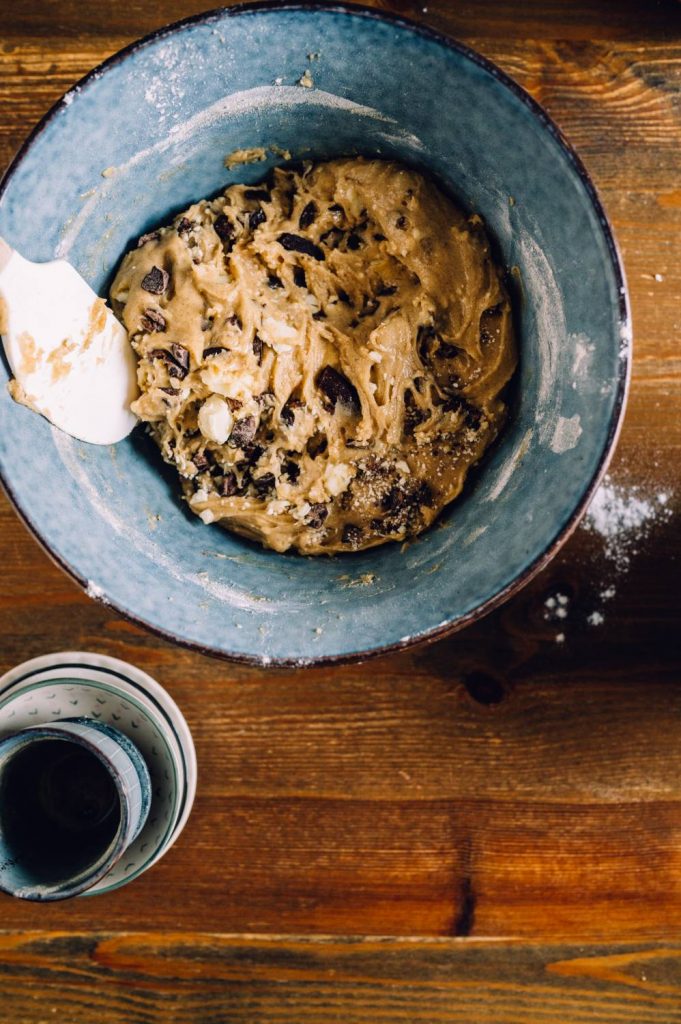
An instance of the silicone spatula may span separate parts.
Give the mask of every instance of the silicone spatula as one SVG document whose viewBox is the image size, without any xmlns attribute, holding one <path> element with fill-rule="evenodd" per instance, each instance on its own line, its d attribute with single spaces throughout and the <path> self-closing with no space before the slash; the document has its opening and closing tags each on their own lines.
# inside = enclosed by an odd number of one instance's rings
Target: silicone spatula
<svg viewBox="0 0 681 1024">
<path fill-rule="evenodd" d="M 78 439 L 95 444 L 114 444 L 128 435 L 138 421 L 129 408 L 137 393 L 135 357 L 125 330 L 111 311 L 70 264 L 63 260 L 35 264 L 25 259 L 0 238 L 0 329 L 8 362 L 15 377 L 9 387 L 14 398 L 46 417 L 53 424 Z"/>
</svg>

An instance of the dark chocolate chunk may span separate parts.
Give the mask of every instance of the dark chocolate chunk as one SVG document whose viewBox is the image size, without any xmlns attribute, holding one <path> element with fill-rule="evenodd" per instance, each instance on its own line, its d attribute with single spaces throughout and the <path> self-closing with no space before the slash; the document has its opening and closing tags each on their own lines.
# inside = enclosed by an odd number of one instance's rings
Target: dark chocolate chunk
<svg viewBox="0 0 681 1024">
<path fill-rule="evenodd" d="M 359 314 L 360 319 L 373 315 L 378 309 L 380 304 L 378 300 L 373 298 L 371 299 L 366 298 L 363 307 Z"/>
<path fill-rule="evenodd" d="M 225 214 L 219 214 L 214 223 L 214 229 L 222 242 L 226 252 L 231 251 L 236 239 L 236 234 L 234 226 Z"/>
<path fill-rule="evenodd" d="M 272 289 L 282 289 L 284 285 L 280 277 L 274 273 L 270 273 L 267 280 L 268 286 Z"/>
<path fill-rule="evenodd" d="M 343 527 L 342 536 L 342 543 L 354 546 L 358 545 L 362 538 L 363 532 L 362 528 L 356 524 L 348 523 Z"/>
<path fill-rule="evenodd" d="M 398 511 L 407 505 L 407 496 L 404 491 L 399 487 L 395 485 L 388 493 L 384 495 L 381 501 L 381 507 L 383 511 L 390 512 Z"/>
<path fill-rule="evenodd" d="M 413 495 L 413 500 L 420 506 L 432 507 L 434 499 L 434 495 L 432 487 L 426 481 L 422 481 Z"/>
<path fill-rule="evenodd" d="M 247 189 L 244 193 L 244 198 L 250 201 L 269 202 L 271 198 L 269 191 L 265 189 Z"/>
<path fill-rule="evenodd" d="M 303 268 L 296 265 L 293 269 L 293 279 L 296 286 L 304 288 L 307 286 L 306 276 Z"/>
<path fill-rule="evenodd" d="M 230 447 L 246 449 L 244 448 L 254 440 L 257 430 L 257 424 L 254 416 L 248 416 L 236 421 L 234 425 L 228 441 Z"/>
<path fill-rule="evenodd" d="M 226 351 L 230 351 L 224 346 L 211 346 L 204 349 L 203 352 L 203 358 L 205 359 L 211 356 L 220 354 Z"/>
<path fill-rule="evenodd" d="M 154 349 L 149 354 L 150 358 L 155 359 L 161 359 L 167 363 L 169 376 L 182 380 L 189 373 L 190 358 L 188 350 L 178 344 L 174 343 L 167 349 Z"/>
<path fill-rule="evenodd" d="M 437 350 L 436 355 L 441 358 L 450 359 L 454 358 L 462 353 L 461 349 L 449 343 L 441 342 Z"/>
<path fill-rule="evenodd" d="M 192 222 L 186 217 L 182 217 L 179 222 L 177 226 L 177 230 L 178 234 L 184 233 L 188 233 L 194 226 Z"/>
<path fill-rule="evenodd" d="M 282 421 L 288 426 L 292 426 L 295 419 L 295 409 L 304 407 L 301 400 L 295 397 L 290 397 L 282 408 L 280 416 Z"/>
<path fill-rule="evenodd" d="M 141 283 L 141 287 L 148 292 L 152 294 L 161 294 L 166 290 L 169 280 L 169 273 L 154 265 L 151 270 L 144 276 Z"/>
<path fill-rule="evenodd" d="M 175 388 L 171 387 L 160 387 L 159 390 L 171 396 L 177 396 L 179 392 Z"/>
<path fill-rule="evenodd" d="M 387 240 L 386 236 L 384 234 L 380 233 L 374 233 L 373 235 L 373 239 L 377 242 L 382 242 Z"/>
<path fill-rule="evenodd" d="M 308 255 L 318 261 L 323 261 L 325 258 L 323 251 L 319 246 L 304 237 L 287 232 L 279 235 L 277 240 L 282 247 L 287 251 L 293 251 Z"/>
<path fill-rule="evenodd" d="M 273 473 L 268 472 L 257 478 L 253 478 L 253 485 L 260 496 L 263 496 L 271 492 L 275 486 L 275 477 Z"/>
<path fill-rule="evenodd" d="M 362 410 L 357 390 L 346 376 L 332 367 L 327 365 L 320 370 L 317 376 L 317 385 L 328 401 L 330 407 L 334 410 L 337 402 L 349 408 L 357 414 Z"/>
<path fill-rule="evenodd" d="M 447 399 L 443 407 L 443 412 L 459 412 L 463 414 L 465 425 L 469 428 L 476 431 L 479 427 L 482 419 L 482 413 L 480 409 L 473 405 L 460 395 L 453 395 Z"/>
<path fill-rule="evenodd" d="M 259 225 L 265 222 L 267 218 L 265 212 L 261 207 L 250 213 L 248 220 L 250 229 L 250 230 L 255 231 Z"/>
<path fill-rule="evenodd" d="M 192 455 L 192 461 L 199 472 L 204 471 L 209 468 L 209 461 L 204 452 L 198 451 Z"/>
<path fill-rule="evenodd" d="M 313 223 L 317 216 L 318 210 L 316 203 L 313 201 L 309 201 L 301 212 L 299 219 L 299 228 L 303 230 L 309 227 Z"/>
<path fill-rule="evenodd" d="M 151 232 L 146 233 L 140 236 L 137 243 L 137 249 L 150 241 L 154 241 L 160 239 L 160 231 L 156 230 Z"/>
<path fill-rule="evenodd" d="M 324 232 L 320 237 L 320 242 L 324 243 L 329 249 L 336 249 L 343 239 L 345 232 L 338 228 L 334 227 Z"/>
<path fill-rule="evenodd" d="M 312 319 L 319 321 L 326 319 L 328 315 L 321 309 L 312 314 Z"/>
<path fill-rule="evenodd" d="M 237 478 L 233 471 L 227 471 L 225 474 L 219 488 L 219 492 L 222 497 L 229 497 L 234 495 L 237 490 Z"/>
<path fill-rule="evenodd" d="M 399 229 L 405 229 L 407 225 L 407 220 L 404 215 L 400 215 L 395 222 L 395 226 Z"/>
<path fill-rule="evenodd" d="M 352 301 L 349 295 L 343 288 L 339 288 L 337 292 L 338 298 L 339 301 L 344 304 L 351 308 L 354 308 Z"/>
<path fill-rule="evenodd" d="M 418 326 L 417 335 L 417 348 L 420 358 L 424 365 L 428 365 L 430 361 L 433 347 L 436 339 L 436 333 L 432 325 L 426 325 Z"/>
<path fill-rule="evenodd" d="M 309 438 L 306 444 L 306 450 L 311 459 L 315 460 L 317 456 L 324 453 L 328 446 L 328 441 L 325 434 L 321 432 L 317 432 Z"/>
<path fill-rule="evenodd" d="M 262 361 L 264 344 L 261 338 L 256 334 L 253 339 L 252 345 L 254 354 L 256 356 L 259 366 L 262 365 Z"/>
<path fill-rule="evenodd" d="M 265 448 L 257 444 L 252 443 L 244 446 L 243 450 L 244 452 L 245 458 L 236 463 L 236 467 L 241 470 L 254 466 L 263 454 L 265 450 Z"/>
<path fill-rule="evenodd" d="M 238 411 L 242 406 L 243 403 L 237 399 L 225 395 L 224 400 L 232 412 Z"/>
<path fill-rule="evenodd" d="M 328 515 L 328 509 L 323 503 L 317 503 L 312 505 L 305 521 L 307 525 L 314 529 L 321 527 Z"/>
<path fill-rule="evenodd" d="M 384 285 L 379 286 L 376 290 L 376 295 L 382 297 L 387 296 L 391 296 L 397 292 L 397 285 Z"/>
<path fill-rule="evenodd" d="M 430 418 L 430 410 L 422 409 L 417 403 L 411 390 L 407 389 L 404 395 L 405 412 L 404 425 L 404 433 L 407 435 L 412 435 L 418 426 Z"/>
<path fill-rule="evenodd" d="M 301 471 L 300 466 L 290 458 L 283 461 L 281 468 L 284 475 L 293 483 L 297 482 Z"/>
<path fill-rule="evenodd" d="M 160 311 L 152 308 L 146 308 L 140 322 L 143 329 L 148 332 L 164 332 L 166 328 L 166 322 L 165 318 Z"/>
<path fill-rule="evenodd" d="M 347 249 L 354 251 L 360 248 L 364 244 L 360 236 L 354 232 L 351 232 L 347 239 Z"/>
</svg>

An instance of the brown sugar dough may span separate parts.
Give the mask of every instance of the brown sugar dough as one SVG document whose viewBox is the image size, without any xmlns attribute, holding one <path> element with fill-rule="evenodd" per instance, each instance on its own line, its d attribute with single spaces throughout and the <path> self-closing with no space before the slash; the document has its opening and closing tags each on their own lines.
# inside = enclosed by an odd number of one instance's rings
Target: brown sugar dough
<svg viewBox="0 0 681 1024">
<path fill-rule="evenodd" d="M 308 555 L 360 549 L 419 534 L 461 492 L 467 472 L 497 435 L 507 410 L 500 394 L 517 365 L 509 302 L 479 217 L 467 217 L 427 179 L 398 163 L 356 158 L 305 165 L 302 170 L 278 169 L 260 186 L 233 185 L 215 200 L 196 203 L 170 225 L 144 236 L 124 259 L 110 294 L 138 355 L 139 398 L 132 408 L 146 422 L 166 461 L 177 467 L 188 504 L 206 523 L 214 522 L 282 552 L 293 546 Z"/>
</svg>

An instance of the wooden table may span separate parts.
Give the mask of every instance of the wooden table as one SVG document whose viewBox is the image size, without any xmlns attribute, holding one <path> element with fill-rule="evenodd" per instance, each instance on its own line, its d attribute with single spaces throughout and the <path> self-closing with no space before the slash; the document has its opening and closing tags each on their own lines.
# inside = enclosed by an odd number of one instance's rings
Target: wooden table
<svg viewBox="0 0 681 1024">
<path fill-rule="evenodd" d="M 171 646 L 89 600 L 41 553 L 4 500 L 0 503 L 1 629 L 0 669 L 56 648 L 92 649 L 131 660 L 160 678 L 184 708 L 196 739 L 201 777 L 194 814 L 180 841 L 156 869 L 114 895 L 43 907 L 4 898 L 0 907 L 0 1024 L 30 1022 L 290 1022 L 461 1022 L 465 1024 L 681 1023 L 681 645 L 680 641 L 681 327 L 681 6 L 673 0 L 550 0 L 382 3 L 463 39 L 500 64 L 544 104 L 575 144 L 600 189 L 624 254 L 633 303 L 636 348 L 632 390 L 623 435 L 606 490 L 625 530 L 613 537 L 613 517 L 593 516 L 543 574 L 501 610 L 450 640 L 357 667 L 277 673 L 229 665 Z M 201 0 L 11 1 L 0 14 L 0 166 L 4 166 L 38 117 L 90 67 L 139 35 L 202 8 Z"/>
</svg>

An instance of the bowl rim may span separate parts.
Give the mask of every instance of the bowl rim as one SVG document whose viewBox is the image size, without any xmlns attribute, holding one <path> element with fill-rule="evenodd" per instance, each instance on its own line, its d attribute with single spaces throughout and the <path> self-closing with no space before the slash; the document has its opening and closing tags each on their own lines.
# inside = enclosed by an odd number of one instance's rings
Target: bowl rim
<svg viewBox="0 0 681 1024">
<path fill-rule="evenodd" d="M 415 646 L 430 644 L 454 634 L 498 608 L 530 582 L 552 559 L 574 533 L 609 466 L 621 431 L 630 384 L 633 348 L 630 299 L 620 250 L 597 190 L 582 160 L 557 124 L 529 92 L 491 60 L 466 45 L 442 32 L 406 16 L 345 0 L 257 0 L 257 2 L 214 8 L 165 25 L 130 43 L 97 65 L 70 88 L 42 117 L 27 136 L 0 179 L 0 199 L 25 156 L 61 109 L 69 105 L 73 97 L 111 68 L 158 40 L 178 33 L 190 26 L 255 13 L 274 13 L 295 11 L 352 15 L 382 22 L 410 31 L 466 58 L 487 72 L 520 101 L 551 135 L 577 174 L 595 213 L 606 243 L 610 264 L 618 291 L 619 337 L 627 342 L 626 348 L 621 349 L 614 402 L 604 446 L 598 463 L 573 512 L 540 554 L 508 584 L 487 600 L 459 618 L 416 633 L 405 639 L 355 652 L 297 658 L 230 652 L 180 637 L 111 600 L 106 594 L 94 595 L 88 592 L 88 581 L 43 540 L 0 469 L 0 483 L 19 518 L 51 560 L 80 586 L 94 600 L 109 606 L 128 620 L 162 639 L 213 658 L 263 668 L 312 668 L 317 666 L 353 664 L 399 652 Z"/>
</svg>

